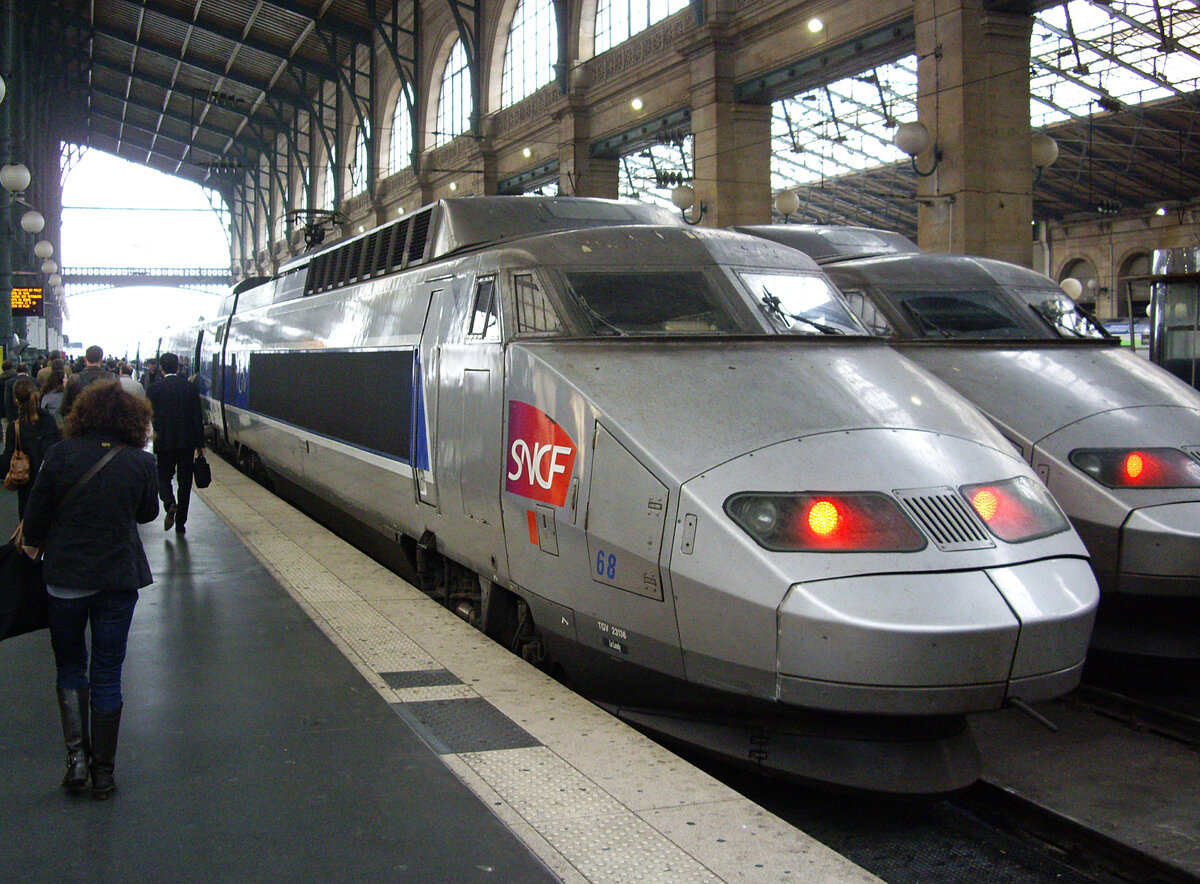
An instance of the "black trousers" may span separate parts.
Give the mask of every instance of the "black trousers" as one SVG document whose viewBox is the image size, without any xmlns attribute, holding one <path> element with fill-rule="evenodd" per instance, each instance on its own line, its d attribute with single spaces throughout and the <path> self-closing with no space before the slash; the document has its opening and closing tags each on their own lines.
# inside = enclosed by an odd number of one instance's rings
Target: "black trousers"
<svg viewBox="0 0 1200 884">
<path fill-rule="evenodd" d="M 165 509 L 175 504 L 177 508 L 175 526 L 182 526 L 186 523 L 193 480 L 193 464 L 195 448 L 156 451 L 159 488 L 159 495 Z M 176 477 L 178 486 L 178 500 L 174 492 L 172 483 Z"/>
</svg>

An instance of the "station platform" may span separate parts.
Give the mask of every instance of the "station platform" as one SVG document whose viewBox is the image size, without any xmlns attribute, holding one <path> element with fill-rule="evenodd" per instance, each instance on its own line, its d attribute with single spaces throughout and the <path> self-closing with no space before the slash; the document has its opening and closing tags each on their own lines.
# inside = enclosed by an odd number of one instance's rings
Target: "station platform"
<svg viewBox="0 0 1200 884">
<path fill-rule="evenodd" d="M 154 522 L 140 529 L 156 582 L 140 593 L 124 673 L 125 706 L 116 769 L 117 793 L 107 803 L 65 794 L 58 786 L 65 757 L 54 695 L 54 663 L 46 631 L 0 642 L 0 878 L 6 882 L 365 881 L 470 882 L 865 882 L 877 879 L 605 713 L 498 646 L 410 585 L 214 457 L 212 486 L 194 496 L 185 540 Z M 10 531 L 16 520 L 14 494 L 0 499 L 0 530 Z"/>
</svg>

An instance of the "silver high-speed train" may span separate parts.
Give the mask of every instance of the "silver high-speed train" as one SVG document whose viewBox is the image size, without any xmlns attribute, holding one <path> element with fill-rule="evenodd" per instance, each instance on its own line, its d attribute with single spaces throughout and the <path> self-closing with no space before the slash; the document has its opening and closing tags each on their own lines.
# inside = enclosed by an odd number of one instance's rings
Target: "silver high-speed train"
<svg viewBox="0 0 1200 884">
<path fill-rule="evenodd" d="M 405 552 L 419 585 L 481 629 L 533 661 L 553 661 L 581 691 L 643 729 L 754 765 L 808 780 L 874 790 L 927 794 L 966 786 L 980 763 L 964 715 L 1063 694 L 1079 680 L 1099 593 L 1082 542 L 1028 465 L 970 403 L 864 330 L 817 267 L 786 248 L 741 234 L 684 227 L 647 207 L 585 199 L 496 197 L 446 201 L 286 265 L 276 279 L 228 298 L 224 317 L 161 344 L 193 358 L 214 428 L 241 459 Z"/>
<path fill-rule="evenodd" d="M 1123 349 L 1046 276 L 999 260 L 925 253 L 900 235 L 867 229 L 797 225 L 739 228 L 789 245 L 816 259 L 843 293 L 856 315 L 876 334 L 890 338 L 899 351 L 937 376 L 978 406 L 1036 470 L 1072 520 L 1088 548 L 1103 595 L 1092 647 L 1173 658 L 1200 658 L 1200 393 L 1164 370 Z"/>
</svg>

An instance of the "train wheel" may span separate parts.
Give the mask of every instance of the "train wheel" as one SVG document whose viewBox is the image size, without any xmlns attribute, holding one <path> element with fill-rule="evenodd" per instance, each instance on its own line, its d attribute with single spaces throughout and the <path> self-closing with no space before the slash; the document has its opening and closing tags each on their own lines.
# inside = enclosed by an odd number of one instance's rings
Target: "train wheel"
<svg viewBox="0 0 1200 884">
<path fill-rule="evenodd" d="M 516 603 L 517 615 L 517 623 L 516 632 L 510 648 L 528 662 L 536 666 L 541 666 L 547 661 L 547 656 L 545 644 L 536 629 L 528 604 L 522 599 L 518 598 Z"/>
</svg>

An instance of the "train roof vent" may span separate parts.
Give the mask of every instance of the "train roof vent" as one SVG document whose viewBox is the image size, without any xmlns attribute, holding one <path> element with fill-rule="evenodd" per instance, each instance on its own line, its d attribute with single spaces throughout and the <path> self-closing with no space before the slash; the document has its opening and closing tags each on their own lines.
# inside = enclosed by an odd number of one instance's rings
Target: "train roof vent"
<svg viewBox="0 0 1200 884">
<path fill-rule="evenodd" d="M 375 231 L 367 236 L 363 241 L 363 251 L 359 273 L 359 277 L 366 279 L 376 274 L 376 257 L 379 250 L 379 242 L 386 232 L 387 228 L 383 228 Z"/>
<path fill-rule="evenodd" d="M 1200 446 L 1186 446 L 1182 449 L 1196 461 L 1200 463 Z"/>
<path fill-rule="evenodd" d="M 328 261 L 327 255 L 321 255 L 313 258 L 308 265 L 309 269 L 304 295 L 310 295 L 321 290 L 322 282 Z"/>
<path fill-rule="evenodd" d="M 348 284 L 359 279 L 359 270 L 362 254 L 362 250 L 365 240 L 357 238 L 344 247 L 347 257 L 345 268 L 344 275 L 340 282 Z"/>
<path fill-rule="evenodd" d="M 946 487 L 932 488 L 900 490 L 894 492 L 908 513 L 925 531 L 942 551 L 955 551 L 995 547 L 986 530 L 964 500 L 954 489 Z"/>
<path fill-rule="evenodd" d="M 422 262 L 424 259 L 433 208 L 433 206 L 412 216 L 411 221 L 412 231 L 407 250 L 407 257 L 406 266 Z"/>
</svg>

